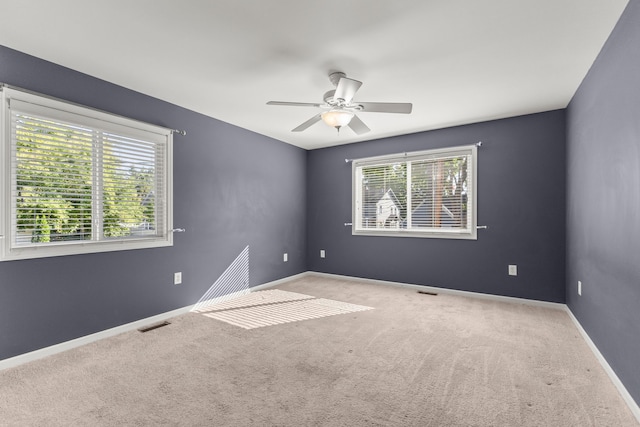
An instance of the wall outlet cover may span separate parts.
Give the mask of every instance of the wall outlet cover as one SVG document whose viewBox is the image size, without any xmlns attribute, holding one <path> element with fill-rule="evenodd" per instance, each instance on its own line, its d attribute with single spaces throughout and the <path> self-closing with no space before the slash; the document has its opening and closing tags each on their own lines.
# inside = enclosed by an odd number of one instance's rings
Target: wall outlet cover
<svg viewBox="0 0 640 427">
<path fill-rule="evenodd" d="M 174 275 L 174 285 L 177 285 L 182 283 L 182 273 L 180 272 L 175 272 Z"/>
<path fill-rule="evenodd" d="M 582 282 L 580 281 L 578 281 L 578 295 L 581 296 L 582 294 Z"/>
<path fill-rule="evenodd" d="M 511 276 L 517 276 L 517 265 L 509 265 L 508 268 L 508 274 Z"/>
</svg>

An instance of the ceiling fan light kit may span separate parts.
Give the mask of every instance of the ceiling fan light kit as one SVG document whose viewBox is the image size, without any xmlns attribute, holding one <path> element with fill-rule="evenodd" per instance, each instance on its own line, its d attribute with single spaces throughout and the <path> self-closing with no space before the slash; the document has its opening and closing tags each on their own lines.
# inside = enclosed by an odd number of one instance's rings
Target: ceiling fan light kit
<svg viewBox="0 0 640 427">
<path fill-rule="evenodd" d="M 348 125 L 351 120 L 355 115 L 352 111 L 336 108 L 338 109 L 332 109 L 321 114 L 322 119 L 324 123 L 339 130 L 342 127 Z"/>
<path fill-rule="evenodd" d="M 325 93 L 323 97 L 325 104 L 276 101 L 269 101 L 266 105 L 294 106 L 317 107 L 329 110 L 316 115 L 292 130 L 292 132 L 302 132 L 320 120 L 339 131 L 342 126 L 349 126 L 358 136 L 371 130 L 356 116 L 355 112 L 374 112 L 389 113 L 410 114 L 412 110 L 412 103 L 353 102 L 353 97 L 363 83 L 353 79 L 347 78 L 345 73 L 339 72 L 329 74 L 329 80 L 336 88 Z"/>
</svg>

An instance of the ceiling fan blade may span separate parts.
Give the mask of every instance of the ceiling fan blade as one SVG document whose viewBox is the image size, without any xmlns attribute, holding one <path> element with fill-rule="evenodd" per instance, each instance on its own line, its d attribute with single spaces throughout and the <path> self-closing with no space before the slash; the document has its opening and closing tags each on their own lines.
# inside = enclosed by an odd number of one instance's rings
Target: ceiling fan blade
<svg viewBox="0 0 640 427">
<path fill-rule="evenodd" d="M 370 131 L 370 128 L 369 128 L 361 121 L 357 115 L 354 115 L 353 117 L 347 126 L 351 128 L 357 135 L 360 135 Z"/>
<path fill-rule="evenodd" d="M 266 103 L 268 104 L 266 105 L 271 105 L 290 106 L 297 106 L 316 107 L 320 107 L 324 105 L 325 104 L 313 103 L 289 102 L 277 101 L 270 101 Z"/>
<path fill-rule="evenodd" d="M 349 104 L 355 94 L 362 84 L 362 82 L 344 77 L 341 77 L 339 81 L 335 90 L 334 99 L 343 99 L 344 103 Z"/>
<path fill-rule="evenodd" d="M 322 119 L 321 114 L 321 113 L 314 116 L 297 127 L 293 129 L 292 128 L 292 132 L 300 132 L 305 130 Z"/>
<path fill-rule="evenodd" d="M 357 102 L 356 104 L 362 107 L 361 111 L 366 112 L 376 112 L 391 113 L 410 114 L 412 111 L 412 103 L 389 103 L 367 102 Z"/>
</svg>

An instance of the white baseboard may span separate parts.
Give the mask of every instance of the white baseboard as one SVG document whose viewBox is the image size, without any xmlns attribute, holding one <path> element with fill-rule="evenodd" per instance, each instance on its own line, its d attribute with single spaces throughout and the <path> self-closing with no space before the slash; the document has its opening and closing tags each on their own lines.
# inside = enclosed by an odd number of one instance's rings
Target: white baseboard
<svg viewBox="0 0 640 427">
<path fill-rule="evenodd" d="M 252 292 L 266 289 L 286 283 L 295 280 L 305 277 L 312 273 L 308 272 L 304 272 L 273 281 L 269 282 L 256 286 L 250 288 Z"/>
<path fill-rule="evenodd" d="M 0 371 L 6 369 L 14 367 L 52 355 L 78 347 L 106 338 L 110 337 L 156 323 L 190 312 L 196 304 L 163 313 L 105 330 L 47 347 L 12 357 L 4 360 L 0 360 Z M 293 280 L 304 277 L 308 272 L 304 272 L 299 274 L 259 285 L 248 289 L 252 292 L 269 288 Z"/>
<path fill-rule="evenodd" d="M 392 286 L 407 287 L 418 290 L 425 290 L 433 292 L 512 303 L 529 305 L 564 310 L 566 311 L 607 374 L 640 424 L 640 408 L 591 339 L 569 308 L 564 304 L 479 293 L 428 286 L 340 275 L 308 271 L 249 288 L 251 292 L 267 289 L 308 276 L 324 277 L 347 281 L 353 281 Z M 185 307 L 170 311 L 99 332 L 20 355 L 0 361 L 0 370 L 7 369 L 84 345 L 106 338 L 136 329 L 190 312 L 195 305 Z"/>
<path fill-rule="evenodd" d="M 555 309 L 560 309 L 566 311 L 586 342 L 624 400 L 633 414 L 640 424 L 640 408 L 606 360 L 600 352 L 582 326 L 566 304 L 541 301 L 510 297 L 464 291 L 435 287 L 380 280 L 353 277 L 326 273 L 314 272 L 307 272 L 307 275 L 321 277 L 325 277 L 339 280 L 354 281 L 376 284 L 406 287 L 419 290 L 425 290 L 438 293 L 457 295 L 474 298 L 485 299 L 504 302 L 530 305 Z"/>
<path fill-rule="evenodd" d="M 0 370 L 11 368 L 26 363 L 65 351 L 91 343 L 109 337 L 133 330 L 183 314 L 188 313 L 193 306 L 188 306 L 139 320 L 95 333 L 47 347 L 6 359 L 0 361 Z"/>
<path fill-rule="evenodd" d="M 567 313 L 596 357 L 607 374 L 637 420 L 640 424 L 640 408 L 611 367 L 580 323 L 574 315 L 569 307 L 565 305 L 565 309 Z"/>
<path fill-rule="evenodd" d="M 315 272 L 308 272 L 308 275 L 321 277 L 325 277 L 339 280 L 365 282 L 366 283 L 395 286 L 412 288 L 413 289 L 438 293 L 462 296 L 473 298 L 492 300 L 496 301 L 536 306 L 555 309 L 564 310 L 566 305 L 561 303 L 557 303 L 512 297 L 503 296 L 444 288 L 429 286 L 373 279 L 362 278 L 325 273 Z"/>
<path fill-rule="evenodd" d="M 202 311 L 206 311 L 210 306 L 233 299 L 240 297 L 249 293 L 267 289 L 300 278 L 304 277 L 308 274 L 305 272 L 299 274 L 259 285 L 247 288 L 241 290 L 217 297 L 202 301 L 200 301 L 192 307 L 191 311 L 197 312 Z"/>
</svg>

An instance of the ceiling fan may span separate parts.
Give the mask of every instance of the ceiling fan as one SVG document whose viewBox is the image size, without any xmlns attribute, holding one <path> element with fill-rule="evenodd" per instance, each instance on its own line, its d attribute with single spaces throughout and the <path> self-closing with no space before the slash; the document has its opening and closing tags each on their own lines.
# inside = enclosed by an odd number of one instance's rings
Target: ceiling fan
<svg viewBox="0 0 640 427">
<path fill-rule="evenodd" d="M 363 82 L 348 78 L 344 72 L 334 72 L 329 75 L 329 79 L 336 88 L 325 93 L 323 98 L 325 103 L 313 103 L 270 101 L 266 105 L 316 107 L 326 109 L 326 111 L 319 113 L 292 130 L 292 132 L 302 132 L 317 122 L 322 121 L 338 130 L 344 126 L 349 126 L 358 136 L 370 131 L 369 127 L 354 113 L 359 112 L 370 112 L 391 113 L 410 114 L 412 110 L 412 103 L 353 102 L 354 96 Z"/>
</svg>

